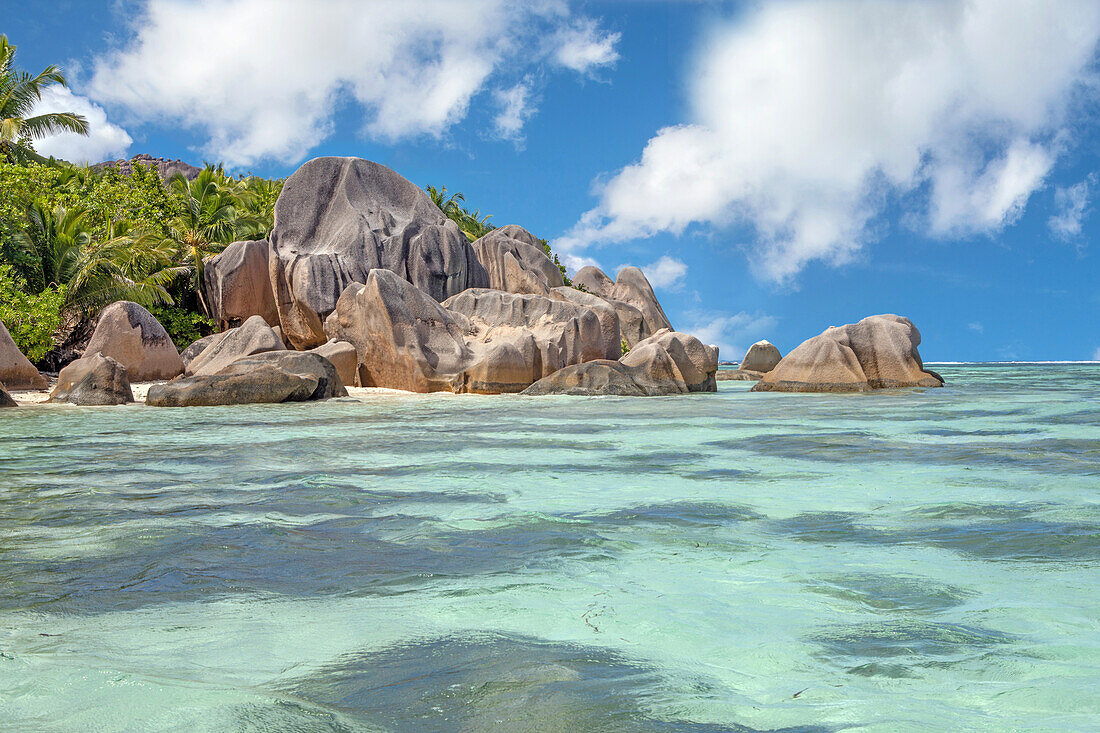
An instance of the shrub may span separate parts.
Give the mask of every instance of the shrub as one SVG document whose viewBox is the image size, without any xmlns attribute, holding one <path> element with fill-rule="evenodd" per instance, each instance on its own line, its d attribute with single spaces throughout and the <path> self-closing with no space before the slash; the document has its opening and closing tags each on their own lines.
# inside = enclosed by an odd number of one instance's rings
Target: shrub
<svg viewBox="0 0 1100 733">
<path fill-rule="evenodd" d="M 164 327 L 179 350 L 185 348 L 195 341 L 215 331 L 217 326 L 215 321 L 195 311 L 176 306 L 155 306 L 148 309 Z"/>
<path fill-rule="evenodd" d="M 37 294 L 28 294 L 24 289 L 25 283 L 14 273 L 11 265 L 0 263 L 0 319 L 5 325 L 19 349 L 33 362 L 39 362 L 54 345 L 53 335 L 60 328 L 62 320 L 61 311 L 65 303 L 65 287 L 50 287 Z"/>
</svg>

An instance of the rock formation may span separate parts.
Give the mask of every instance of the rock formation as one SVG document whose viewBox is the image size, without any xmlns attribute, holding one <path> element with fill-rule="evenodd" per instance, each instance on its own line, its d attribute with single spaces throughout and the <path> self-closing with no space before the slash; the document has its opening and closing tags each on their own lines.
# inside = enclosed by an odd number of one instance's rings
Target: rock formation
<svg viewBox="0 0 1100 733">
<path fill-rule="evenodd" d="M 593 294 L 580 291 L 573 287 L 554 287 L 550 292 L 550 297 L 554 299 L 563 300 L 592 310 L 596 315 L 600 323 L 601 337 L 604 347 L 603 358 L 615 361 L 622 355 L 621 345 L 623 338 L 620 328 L 620 319 L 615 307 L 609 302 Z M 642 339 L 636 338 L 635 343 Z M 639 312 L 639 323 L 641 317 Z"/>
<path fill-rule="evenodd" d="M 170 379 L 183 373 L 183 365 L 175 346 L 165 329 L 145 308 L 133 302 L 119 301 L 108 306 L 102 311 L 95 330 L 84 354 L 100 353 L 113 359 L 126 368 L 130 381 L 137 382 Z"/>
<path fill-rule="evenodd" d="M 49 402 L 65 402 L 77 405 L 97 406 L 129 404 L 134 400 L 126 368 L 117 361 L 100 353 L 95 353 L 72 362 L 59 372 L 58 383 L 50 395 Z"/>
<path fill-rule="evenodd" d="M 628 267 L 619 272 L 618 281 L 613 281 L 599 269 L 593 266 L 585 266 L 573 278 L 574 285 L 609 302 L 615 309 L 619 317 L 622 338 L 631 347 L 663 328 L 672 328 L 643 273 L 637 267 Z"/>
<path fill-rule="evenodd" d="M 131 175 L 135 164 L 140 164 L 147 168 L 154 167 L 161 179 L 166 181 L 177 173 L 181 173 L 188 182 L 197 178 L 202 169 L 178 159 L 172 160 L 161 158 L 155 158 L 148 154 L 138 154 L 129 159 L 123 159 L 111 161 L 107 161 L 91 166 L 92 169 L 101 171 L 107 168 L 114 167 L 118 168 L 119 172 L 124 175 Z"/>
<path fill-rule="evenodd" d="M 439 302 L 470 287 L 487 287 L 489 276 L 459 228 L 440 211 L 422 190 L 387 167 L 363 159 L 326 157 L 308 161 L 286 181 L 275 207 L 275 223 L 270 242 L 270 277 L 282 329 L 289 342 L 301 350 L 318 346 L 328 340 L 322 325 L 349 284 L 366 282 L 370 270 L 386 267 Z"/>
<path fill-rule="evenodd" d="M 319 354 L 285 351 L 267 352 L 241 358 L 226 366 L 219 373 L 186 377 L 150 387 L 146 404 L 158 407 L 175 407 L 313 401 L 348 395 L 333 364 Z"/>
<path fill-rule="evenodd" d="M 21 390 L 46 389 L 47 381 L 34 366 L 18 348 L 4 324 L 0 321 L 0 381 L 10 390 Z"/>
<path fill-rule="evenodd" d="M 180 354 L 181 362 L 183 363 L 185 371 L 194 359 L 215 341 L 224 337 L 224 333 L 216 333 L 201 338 L 195 341 L 183 350 Z"/>
<path fill-rule="evenodd" d="M 526 395 L 597 395 L 652 396 L 716 391 L 717 349 L 703 344 L 696 337 L 663 329 L 642 342 L 618 361 L 600 360 L 567 367 L 537 382 L 522 393 Z"/>
<path fill-rule="evenodd" d="M 547 257 L 540 241 L 526 230 L 516 225 L 508 225 L 494 230 L 474 242 L 472 246 L 477 257 L 488 273 L 488 288 L 520 294 L 548 295 L 551 289 L 564 285 L 561 270 Z"/>
<path fill-rule="evenodd" d="M 867 317 L 855 324 L 829 328 L 821 334 L 804 342 L 786 356 L 753 387 L 753 391 L 821 392 L 860 392 L 875 389 L 906 387 L 939 387 L 944 383 L 940 376 L 925 369 L 917 349 L 921 339 L 918 329 L 906 318 L 888 314 Z"/>
<path fill-rule="evenodd" d="M 778 364 L 782 357 L 777 347 L 765 340 L 753 344 L 749 349 L 736 370 L 725 370 L 718 372 L 717 378 L 721 381 L 737 380 L 746 381 L 756 381 L 762 378 L 764 374 L 770 371 Z"/>
<path fill-rule="evenodd" d="M 358 381 L 358 355 L 355 346 L 345 341 L 330 340 L 324 344 L 311 350 L 307 353 L 315 353 L 329 360 L 336 368 L 341 380 L 345 386 L 359 386 Z"/>
<path fill-rule="evenodd" d="M 268 258 L 269 243 L 265 240 L 235 242 L 229 245 L 219 254 L 209 259 L 204 266 L 204 291 L 206 302 L 211 314 L 223 329 L 237 325 L 253 315 L 259 315 L 271 326 L 279 325 L 279 317 L 271 287 Z"/>
<path fill-rule="evenodd" d="M 251 316 L 240 326 L 225 332 L 211 342 L 187 367 L 187 375 L 210 375 L 219 373 L 230 364 L 243 357 L 273 351 L 284 351 L 285 347 L 277 334 L 264 320 L 261 316 Z"/>
<path fill-rule="evenodd" d="M 18 405 L 5 389 L 3 384 L 0 382 L 0 408 L 13 407 L 17 407 Z"/>
</svg>

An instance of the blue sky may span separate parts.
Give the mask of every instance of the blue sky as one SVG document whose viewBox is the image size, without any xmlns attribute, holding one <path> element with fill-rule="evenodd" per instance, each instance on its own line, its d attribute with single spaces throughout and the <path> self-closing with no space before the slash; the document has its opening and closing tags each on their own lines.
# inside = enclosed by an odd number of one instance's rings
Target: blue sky
<svg viewBox="0 0 1100 733">
<path fill-rule="evenodd" d="M 696 3 L 469 0 L 378 3 L 326 0 L 310 3 L 251 0 L 58 3 L 53 7 L 3 0 L 4 31 L 19 48 L 19 66 L 32 70 L 57 62 L 69 72 L 72 94 L 52 94 L 42 105 L 84 112 L 94 127 L 88 140 L 57 139 L 41 147 L 48 153 L 94 161 L 139 153 L 191 161 L 224 161 L 236 170 L 281 177 L 317 155 L 356 155 L 388 164 L 419 185 L 446 185 L 499 224 L 517 223 L 548 239 L 574 264 L 596 262 L 610 274 L 626 263 L 646 268 L 674 325 L 723 346 L 723 358 L 737 359 L 751 342 L 766 337 L 785 352 L 826 327 L 884 311 L 907 315 L 921 328 L 925 360 L 1100 360 L 1100 271 L 1095 208 L 1100 130 L 1097 124 L 1099 4 L 1091 1 L 939 0 L 928 2 L 829 0 L 771 3 Z"/>
</svg>

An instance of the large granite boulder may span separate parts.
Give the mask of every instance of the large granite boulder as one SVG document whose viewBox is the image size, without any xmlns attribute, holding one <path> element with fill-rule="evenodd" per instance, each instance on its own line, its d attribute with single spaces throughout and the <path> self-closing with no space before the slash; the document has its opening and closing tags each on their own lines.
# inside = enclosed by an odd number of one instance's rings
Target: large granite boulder
<svg viewBox="0 0 1100 733">
<path fill-rule="evenodd" d="M 600 321 L 593 310 L 565 300 L 557 300 L 533 294 L 524 295 L 485 289 L 470 289 L 450 298 L 443 304 L 451 313 L 462 316 L 466 325 L 467 343 L 476 357 L 467 370 L 463 391 L 486 393 L 519 392 L 534 382 L 566 366 L 603 358 L 605 353 Z"/>
<path fill-rule="evenodd" d="M 275 303 L 269 272 L 269 243 L 265 240 L 234 242 L 205 263 L 203 276 L 205 299 L 212 315 L 219 323 L 222 329 L 237 325 L 253 315 L 259 315 L 271 326 L 279 325 L 278 312 Z"/>
<path fill-rule="evenodd" d="M 908 319 L 891 314 L 867 317 L 855 324 L 829 328 L 821 334 L 804 342 L 786 356 L 753 387 L 753 391 L 817 392 L 860 392 L 876 389 L 906 387 L 941 387 L 944 381 L 938 374 L 925 370 L 917 348 L 921 339 L 919 331 Z"/>
<path fill-rule="evenodd" d="M 371 269 L 387 268 L 439 302 L 470 287 L 487 287 L 489 276 L 458 226 L 446 217 L 422 190 L 386 166 L 358 158 L 323 157 L 307 162 L 286 181 L 275 207 L 275 223 L 270 242 L 270 277 L 280 321 L 287 340 L 298 349 L 316 348 L 328 339 L 322 325 L 349 284 L 365 283 Z"/>
<path fill-rule="evenodd" d="M 358 382 L 363 387 L 386 387 L 416 392 L 461 391 L 462 375 L 474 356 L 464 340 L 464 325 L 434 299 L 391 271 L 384 269 L 373 269 L 367 275 L 365 284 L 354 283 L 346 288 L 325 323 L 325 330 L 332 339 L 349 342 L 357 349 L 359 367 Z"/>
<path fill-rule="evenodd" d="M 586 266 L 579 271 L 573 279 L 574 285 L 581 285 L 590 292 L 608 300 L 624 302 L 641 312 L 647 332 L 643 335 L 644 339 L 662 329 L 673 329 L 643 272 L 637 267 L 625 267 L 618 273 L 616 281 L 612 282 L 602 271 L 593 266 Z"/>
<path fill-rule="evenodd" d="M 521 294 L 548 295 L 551 289 L 565 285 L 561 271 L 547 256 L 541 242 L 526 230 L 516 225 L 507 225 L 494 230 L 474 242 L 472 246 L 478 259 L 487 271 L 489 279 L 488 288 Z"/>
<path fill-rule="evenodd" d="M 757 381 L 778 364 L 782 357 L 777 347 L 765 340 L 753 344 L 749 349 L 736 370 L 723 370 L 718 373 L 717 377 L 719 381 Z"/>
<path fill-rule="evenodd" d="M 0 383 L 0 408 L 13 407 L 17 407 L 18 405 L 5 389 L 3 383 Z"/>
<path fill-rule="evenodd" d="M 345 386 L 358 386 L 358 353 L 355 346 L 345 341 L 330 340 L 324 344 L 309 351 L 308 353 L 315 353 L 330 361 L 336 368 L 341 380 Z"/>
<path fill-rule="evenodd" d="M 244 357 L 226 366 L 218 373 L 185 377 L 150 387 L 146 404 L 158 407 L 174 407 L 296 402 L 326 399 L 348 395 L 333 364 L 316 353 L 284 351 L 278 352 L 266 352 Z"/>
<path fill-rule="evenodd" d="M 567 367 L 535 383 L 524 391 L 524 395 L 583 395 L 655 396 L 717 391 L 714 376 L 717 366 L 717 349 L 703 344 L 696 338 L 683 333 L 661 330 L 635 347 L 618 361 L 600 360 Z"/>
<path fill-rule="evenodd" d="M 285 347 L 278 335 L 264 320 L 261 316 L 252 316 L 240 326 L 220 334 L 221 337 L 211 341 L 210 345 L 191 361 L 186 370 L 187 375 L 209 375 L 218 373 L 231 363 L 243 357 L 271 351 L 284 351 Z"/>
<path fill-rule="evenodd" d="M 551 298 L 570 302 L 592 310 L 597 316 L 600 323 L 602 341 L 604 348 L 603 358 L 615 361 L 622 355 L 622 336 L 619 316 L 614 305 L 598 296 L 569 287 L 554 287 L 549 294 Z"/>
<path fill-rule="evenodd" d="M 220 333 L 214 333 L 196 340 L 180 352 L 181 363 L 183 363 L 185 371 L 194 359 L 213 343 L 225 337 L 225 332 Z"/>
<path fill-rule="evenodd" d="M 0 381 L 10 390 L 21 390 L 46 389 L 47 381 L 19 349 L 3 322 L 0 322 Z"/>
<path fill-rule="evenodd" d="M 50 395 L 49 402 L 64 402 L 78 405 L 93 406 L 118 405 L 132 403 L 134 400 L 126 368 L 117 361 L 100 353 L 95 353 L 72 362 L 59 372 L 58 383 Z"/>
<path fill-rule="evenodd" d="M 175 346 L 164 327 L 143 307 L 130 301 L 120 301 L 107 306 L 102 312 L 94 332 L 84 354 L 100 353 L 113 359 L 126 368 L 129 379 L 133 382 L 155 381 L 174 378 L 183 372 L 183 364 Z"/>
</svg>

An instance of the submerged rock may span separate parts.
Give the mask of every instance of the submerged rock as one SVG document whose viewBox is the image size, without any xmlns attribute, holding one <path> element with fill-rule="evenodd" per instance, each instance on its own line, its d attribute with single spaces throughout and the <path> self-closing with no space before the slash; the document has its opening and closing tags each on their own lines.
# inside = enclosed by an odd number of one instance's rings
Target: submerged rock
<svg viewBox="0 0 1100 733">
<path fill-rule="evenodd" d="M 785 357 L 753 387 L 753 391 L 817 392 L 856 392 L 887 388 L 910 387 L 941 387 L 943 379 L 933 372 L 925 370 L 917 348 L 921 339 L 919 331 L 908 319 L 891 314 L 867 317 L 855 324 L 829 328 L 821 334 L 805 341 Z"/>
<path fill-rule="evenodd" d="M 488 288 L 520 294 L 548 295 L 551 289 L 564 285 L 561 270 L 547 257 L 540 241 L 526 230 L 516 225 L 508 225 L 494 230 L 474 242 L 472 246 L 477 257 L 488 273 Z"/>
<path fill-rule="evenodd" d="M 0 381 L 10 390 L 23 390 L 44 389 L 48 386 L 46 380 L 37 369 L 18 348 L 3 322 L 0 322 Z"/>
<path fill-rule="evenodd" d="M 187 375 L 209 375 L 218 373 L 230 364 L 243 357 L 273 351 L 283 351 L 285 347 L 278 335 L 264 320 L 261 316 L 252 316 L 239 327 L 231 329 L 212 341 L 187 367 Z"/>
<path fill-rule="evenodd" d="M 256 315 L 261 316 L 271 327 L 280 324 L 271 285 L 268 257 L 269 253 L 269 244 L 267 240 L 234 242 L 205 263 L 203 276 L 205 298 L 212 315 L 223 329 Z"/>
<path fill-rule="evenodd" d="M 70 363 L 59 373 L 58 382 L 50 396 L 48 402 L 65 402 L 77 405 L 99 406 L 129 404 L 134 400 L 126 368 L 117 361 L 100 353 L 96 353 Z"/>
<path fill-rule="evenodd" d="M 184 368 L 177 349 L 165 329 L 150 312 L 138 304 L 128 301 L 119 301 L 108 306 L 103 310 L 85 353 L 90 354 L 100 353 L 113 359 L 126 368 L 130 380 L 137 382 L 170 379 L 182 373 Z"/>
<path fill-rule="evenodd" d="M 152 385 L 147 398 L 147 405 L 162 407 L 204 406 L 312 401 L 348 395 L 333 364 L 317 353 L 284 351 L 267 352 L 244 357 L 226 366 L 218 373 L 184 377 L 165 384 Z"/>
<path fill-rule="evenodd" d="M 386 166 L 356 158 L 322 157 L 307 162 L 286 181 L 275 207 L 275 224 L 270 241 L 270 277 L 280 321 L 287 340 L 298 349 L 317 347 L 327 340 L 323 324 L 350 283 L 365 283 L 371 270 L 385 267 L 440 302 L 469 287 L 487 287 L 489 276 L 459 228 L 438 209 L 425 192 Z"/>
</svg>

